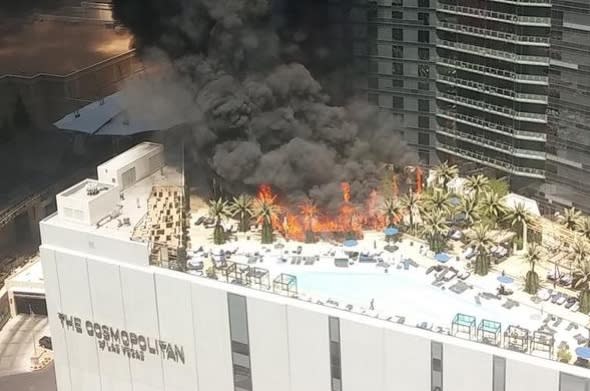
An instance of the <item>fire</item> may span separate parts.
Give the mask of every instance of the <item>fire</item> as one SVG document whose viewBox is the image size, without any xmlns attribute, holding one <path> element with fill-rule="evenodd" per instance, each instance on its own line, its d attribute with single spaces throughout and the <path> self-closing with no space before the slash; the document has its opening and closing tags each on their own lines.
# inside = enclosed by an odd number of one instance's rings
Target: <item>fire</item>
<svg viewBox="0 0 590 391">
<path fill-rule="evenodd" d="M 343 195 L 343 199 L 345 203 L 349 203 L 350 201 L 350 184 L 346 182 L 342 182 L 341 185 L 341 187 Z"/>
</svg>

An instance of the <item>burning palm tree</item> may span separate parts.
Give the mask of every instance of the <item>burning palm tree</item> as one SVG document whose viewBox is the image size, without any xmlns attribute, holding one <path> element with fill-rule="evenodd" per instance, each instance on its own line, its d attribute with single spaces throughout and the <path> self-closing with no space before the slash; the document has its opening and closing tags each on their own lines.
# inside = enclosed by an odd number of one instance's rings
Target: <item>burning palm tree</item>
<svg viewBox="0 0 590 391">
<path fill-rule="evenodd" d="M 387 227 L 393 227 L 396 223 L 399 218 L 402 209 L 400 205 L 392 198 L 388 198 L 383 201 L 381 207 L 381 211 L 385 217 L 387 223 Z"/>
<path fill-rule="evenodd" d="M 250 222 L 253 214 L 252 209 L 253 201 L 251 196 L 242 193 L 239 197 L 234 197 L 231 206 L 231 211 L 233 216 L 238 218 L 239 222 L 239 228 L 240 232 L 247 232 L 250 227 Z"/>
<path fill-rule="evenodd" d="M 541 261 L 542 255 L 542 247 L 534 244 L 528 248 L 527 253 L 525 258 L 526 262 L 530 264 L 530 270 L 527 272 L 525 280 L 525 287 L 524 291 L 530 294 L 536 294 L 539 287 L 539 277 L 535 270 L 536 264 Z"/>
<path fill-rule="evenodd" d="M 274 238 L 273 223 L 277 220 L 279 212 L 279 207 L 274 204 L 274 197 L 272 198 L 259 198 L 254 201 L 253 208 L 253 213 L 254 215 L 262 225 L 261 240 L 261 244 L 271 244 Z"/>
<path fill-rule="evenodd" d="M 477 253 L 475 263 L 475 273 L 484 276 L 488 274 L 490 263 L 489 255 L 493 242 L 490 235 L 490 228 L 486 225 L 478 224 L 471 233 L 470 241 L 470 245 L 474 248 Z"/>
<path fill-rule="evenodd" d="M 315 236 L 313 230 L 313 222 L 316 217 L 318 213 L 318 209 L 315 203 L 310 199 L 306 199 L 300 206 L 300 210 L 303 216 L 304 223 L 305 237 L 305 243 L 315 243 Z"/>
<path fill-rule="evenodd" d="M 225 234 L 223 228 L 221 224 L 222 219 L 231 216 L 231 211 L 229 207 L 228 202 L 220 198 L 218 199 L 209 201 L 209 216 L 215 220 L 215 224 L 214 228 L 213 237 L 214 244 L 223 244 L 225 241 Z"/>
</svg>

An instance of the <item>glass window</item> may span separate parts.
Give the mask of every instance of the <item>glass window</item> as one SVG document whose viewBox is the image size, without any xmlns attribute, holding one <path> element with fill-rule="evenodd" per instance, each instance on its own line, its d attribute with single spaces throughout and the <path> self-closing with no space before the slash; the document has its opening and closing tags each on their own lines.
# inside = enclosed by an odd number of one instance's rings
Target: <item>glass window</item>
<svg viewBox="0 0 590 391">
<path fill-rule="evenodd" d="M 427 13 L 419 12 L 418 15 L 418 21 L 419 21 L 424 25 L 429 25 L 429 14 Z"/>
<path fill-rule="evenodd" d="M 430 155 L 429 151 L 422 150 L 418 150 L 418 156 L 421 163 L 428 166 L 429 164 L 430 166 Z"/>
<path fill-rule="evenodd" d="M 428 82 L 418 82 L 418 89 L 421 90 L 430 90 L 430 83 Z"/>
<path fill-rule="evenodd" d="M 587 391 L 586 385 L 590 382 L 586 379 L 579 377 L 563 373 L 560 373 L 560 378 L 559 391 Z"/>
<path fill-rule="evenodd" d="M 397 75 L 403 75 L 404 73 L 403 67 L 403 63 L 392 63 L 392 74 Z"/>
<path fill-rule="evenodd" d="M 369 47 L 369 54 L 372 55 L 378 55 L 379 53 L 378 49 L 378 45 L 376 44 L 370 44 Z"/>
<path fill-rule="evenodd" d="M 399 45 L 392 45 L 392 57 L 397 58 L 403 58 L 403 46 Z"/>
<path fill-rule="evenodd" d="M 418 144 L 420 145 L 429 146 L 430 144 L 430 134 L 421 132 L 418 135 Z"/>
<path fill-rule="evenodd" d="M 230 328 L 234 387 L 234 391 L 252 391 L 251 366 L 249 351 L 249 340 L 246 297 L 229 293 L 227 293 Z"/>
<path fill-rule="evenodd" d="M 419 64 L 418 67 L 418 76 L 421 77 L 428 78 L 430 75 L 430 68 L 428 64 Z"/>
<path fill-rule="evenodd" d="M 404 98 L 400 96 L 392 96 L 392 108 L 395 109 L 403 109 L 404 107 Z"/>
<path fill-rule="evenodd" d="M 443 347 L 442 343 L 431 341 L 431 389 L 439 391 L 443 391 L 443 378 L 442 380 L 443 370 L 442 366 L 443 364 Z"/>
<path fill-rule="evenodd" d="M 378 63 L 375 61 L 370 61 L 369 64 L 369 72 L 372 73 L 378 73 Z"/>
<path fill-rule="evenodd" d="M 418 127 L 424 129 L 429 129 L 430 127 L 430 118 L 425 116 L 419 116 L 418 119 Z"/>
<path fill-rule="evenodd" d="M 418 42 L 425 43 L 429 43 L 430 41 L 430 32 L 425 30 L 419 30 L 418 33 Z"/>
<path fill-rule="evenodd" d="M 402 6 L 403 4 L 403 0 L 392 0 L 391 4 L 394 6 Z"/>
<path fill-rule="evenodd" d="M 418 7 L 423 8 L 430 8 L 430 0 L 418 0 Z"/>
<path fill-rule="evenodd" d="M 341 360 L 340 337 L 340 328 L 339 319 L 334 317 L 329 317 L 329 328 L 330 350 L 331 387 L 333 391 L 341 391 L 342 389 L 341 378 L 342 380 L 341 371 Z"/>
<path fill-rule="evenodd" d="M 230 321 L 230 329 L 232 341 L 242 343 L 248 345 L 248 340 L 247 318 L 246 309 L 246 298 L 243 296 L 228 294 L 228 301 Z"/>
<path fill-rule="evenodd" d="M 404 87 L 404 80 L 402 79 L 392 79 L 392 85 L 393 87 L 402 88 Z"/>
<path fill-rule="evenodd" d="M 399 28 L 392 28 L 392 40 L 399 41 L 403 41 L 403 29 Z"/>
<path fill-rule="evenodd" d="M 403 12 L 401 11 L 392 11 L 391 16 L 392 19 L 400 20 L 403 19 Z"/>
<path fill-rule="evenodd" d="M 493 391 L 505 391 L 506 362 L 506 359 L 503 357 L 493 356 Z"/>
<path fill-rule="evenodd" d="M 376 107 L 379 103 L 379 95 L 375 93 L 369 93 L 368 96 L 368 102 L 373 105 L 376 105 Z"/>
<path fill-rule="evenodd" d="M 418 48 L 418 58 L 421 60 L 430 60 L 430 49 L 428 48 Z"/>
<path fill-rule="evenodd" d="M 418 110 L 422 112 L 430 112 L 430 101 L 428 100 L 422 99 L 418 99 Z"/>
<path fill-rule="evenodd" d="M 368 27 L 368 36 L 373 39 L 377 37 L 378 33 L 377 32 L 377 26 L 371 26 L 373 25 L 369 26 Z"/>
<path fill-rule="evenodd" d="M 374 77 L 370 77 L 372 78 L 368 78 L 368 87 L 372 89 L 377 89 L 378 87 L 378 79 Z"/>
</svg>

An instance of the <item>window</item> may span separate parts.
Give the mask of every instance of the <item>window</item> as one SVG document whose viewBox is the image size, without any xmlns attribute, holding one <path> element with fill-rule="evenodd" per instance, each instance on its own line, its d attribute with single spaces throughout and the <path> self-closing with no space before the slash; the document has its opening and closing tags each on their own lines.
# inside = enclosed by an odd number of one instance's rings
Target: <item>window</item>
<svg viewBox="0 0 590 391">
<path fill-rule="evenodd" d="M 587 379 L 567 374 L 563 373 L 560 373 L 559 386 L 559 391 L 586 391 L 587 389 L 588 383 L 590 383 Z"/>
<path fill-rule="evenodd" d="M 397 28 L 392 28 L 392 40 L 401 41 L 403 41 L 403 29 Z"/>
<path fill-rule="evenodd" d="M 418 67 L 418 76 L 421 77 L 428 78 L 430 75 L 430 68 L 428 64 L 419 64 Z"/>
<path fill-rule="evenodd" d="M 372 55 L 378 55 L 379 51 L 378 50 L 378 45 L 376 44 L 370 44 L 369 47 L 369 54 Z"/>
<path fill-rule="evenodd" d="M 378 73 L 378 63 L 375 61 L 370 61 L 369 64 L 369 72 L 372 73 Z"/>
<path fill-rule="evenodd" d="M 393 45 L 392 48 L 392 57 L 397 58 L 403 58 L 403 46 L 399 45 Z"/>
<path fill-rule="evenodd" d="M 419 21 L 424 25 L 429 25 L 429 14 L 427 13 L 419 12 L 418 15 L 418 21 Z"/>
<path fill-rule="evenodd" d="M 505 382 L 506 372 L 506 359 L 503 357 L 493 356 L 493 384 L 492 391 L 505 391 L 506 386 Z"/>
<path fill-rule="evenodd" d="M 418 48 L 418 58 L 421 60 L 430 60 L 430 49 L 428 48 Z"/>
<path fill-rule="evenodd" d="M 405 87 L 404 86 L 404 80 L 402 79 L 392 79 L 392 87 L 401 88 Z"/>
<path fill-rule="evenodd" d="M 430 127 L 430 118 L 425 116 L 419 116 L 418 119 L 418 127 L 422 129 L 429 129 Z"/>
<path fill-rule="evenodd" d="M 392 11 L 391 16 L 392 19 L 396 19 L 400 20 L 403 19 L 403 12 L 401 11 Z"/>
<path fill-rule="evenodd" d="M 421 90 L 430 90 L 430 83 L 428 82 L 418 82 L 418 89 Z"/>
<path fill-rule="evenodd" d="M 404 101 L 403 97 L 399 96 L 392 96 L 392 108 L 395 109 L 400 110 L 404 108 Z"/>
<path fill-rule="evenodd" d="M 378 106 L 379 102 L 379 95 L 375 93 L 369 93 L 368 96 L 368 102 L 373 105 Z"/>
<path fill-rule="evenodd" d="M 392 74 L 397 75 L 403 75 L 404 73 L 403 67 L 403 63 L 399 63 L 395 62 L 393 63 L 392 64 Z"/>
<path fill-rule="evenodd" d="M 378 6 L 376 2 L 369 2 L 369 6 L 367 11 L 367 15 L 369 19 L 372 19 L 377 18 L 378 10 Z"/>
<path fill-rule="evenodd" d="M 403 0 L 392 0 L 392 3 L 391 1 L 392 6 L 402 6 L 403 4 Z"/>
<path fill-rule="evenodd" d="M 420 163 L 427 166 L 430 165 L 430 155 L 429 151 L 425 150 L 418 150 L 418 155 Z"/>
<path fill-rule="evenodd" d="M 430 41 L 430 31 L 420 30 L 418 32 L 418 41 L 422 43 L 429 43 Z"/>
<path fill-rule="evenodd" d="M 418 143 L 419 145 L 428 146 L 430 145 L 430 134 L 427 133 L 419 132 L 418 137 Z"/>
<path fill-rule="evenodd" d="M 418 7 L 423 8 L 430 8 L 430 0 L 418 0 Z"/>
<path fill-rule="evenodd" d="M 251 366 L 249 352 L 249 341 L 248 322 L 246 297 L 229 293 L 227 295 L 230 327 L 234 388 L 235 391 L 252 391 Z"/>
<path fill-rule="evenodd" d="M 368 26 L 368 37 L 375 39 L 377 37 L 378 33 L 377 26 Z"/>
<path fill-rule="evenodd" d="M 342 391 L 341 361 L 340 336 L 340 329 L 339 318 L 329 317 L 329 329 L 330 351 L 331 386 L 331 391 Z"/>
<path fill-rule="evenodd" d="M 431 390 L 443 391 L 443 370 L 442 366 L 443 362 L 443 347 L 442 343 L 431 341 Z M 428 151 L 419 151 L 419 154 L 424 153 Z"/>
<path fill-rule="evenodd" d="M 430 112 L 430 101 L 428 100 L 422 99 L 418 99 L 418 110 L 422 112 Z"/>
<path fill-rule="evenodd" d="M 372 78 L 368 78 L 368 88 L 375 89 L 379 88 L 378 87 L 378 79 L 374 77 L 370 77 Z"/>
</svg>

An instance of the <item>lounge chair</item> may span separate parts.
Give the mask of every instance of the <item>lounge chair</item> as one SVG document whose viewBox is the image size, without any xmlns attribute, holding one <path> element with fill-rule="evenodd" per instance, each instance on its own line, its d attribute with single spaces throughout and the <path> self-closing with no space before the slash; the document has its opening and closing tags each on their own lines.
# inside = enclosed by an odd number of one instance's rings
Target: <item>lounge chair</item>
<svg viewBox="0 0 590 391">
<path fill-rule="evenodd" d="M 559 305 L 564 305 L 562 304 L 566 303 L 568 296 L 564 294 L 561 294 L 559 298 L 557 299 L 556 304 Z"/>
<path fill-rule="evenodd" d="M 405 317 L 403 316 L 397 316 L 396 314 L 397 319 L 398 317 L 397 322 L 399 324 L 404 324 L 405 322 Z"/>
<path fill-rule="evenodd" d="M 478 305 L 481 305 L 481 301 L 479 295 L 475 295 L 474 297 L 475 301 Z"/>
<path fill-rule="evenodd" d="M 566 299 L 565 308 L 570 308 L 574 305 L 575 305 L 578 299 L 576 297 L 570 296 Z"/>
<path fill-rule="evenodd" d="M 558 317 L 556 321 L 552 324 L 552 327 L 559 327 L 563 319 Z"/>
<path fill-rule="evenodd" d="M 537 293 L 537 297 L 542 300 L 545 301 L 546 301 L 550 299 L 552 294 L 552 290 L 550 289 L 541 288 Z"/>
<path fill-rule="evenodd" d="M 582 334 L 578 334 L 573 337 L 579 345 L 584 345 L 588 343 L 588 338 L 584 337 Z"/>
</svg>

